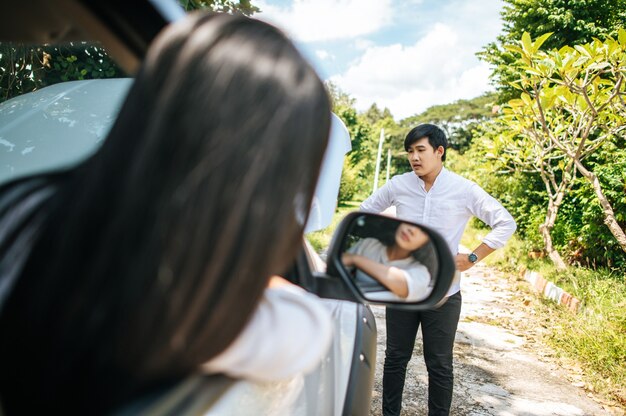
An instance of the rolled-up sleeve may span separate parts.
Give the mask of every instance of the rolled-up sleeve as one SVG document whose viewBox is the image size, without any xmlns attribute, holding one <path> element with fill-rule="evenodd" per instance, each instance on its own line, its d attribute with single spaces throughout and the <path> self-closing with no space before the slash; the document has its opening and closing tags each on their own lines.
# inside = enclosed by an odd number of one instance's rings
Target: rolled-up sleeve
<svg viewBox="0 0 626 416">
<path fill-rule="evenodd" d="M 432 292 L 431 277 L 429 271 L 425 266 L 419 264 L 403 270 L 406 280 L 408 288 L 408 294 L 405 301 L 410 302 L 416 302 L 425 299 Z"/>
<path fill-rule="evenodd" d="M 490 226 L 491 230 L 483 240 L 486 245 L 493 249 L 497 249 L 503 247 L 516 230 L 516 225 L 515 221 L 508 211 L 494 198 L 477 185 L 473 183 L 469 198 L 470 198 L 469 205 L 472 214 Z"/>
</svg>

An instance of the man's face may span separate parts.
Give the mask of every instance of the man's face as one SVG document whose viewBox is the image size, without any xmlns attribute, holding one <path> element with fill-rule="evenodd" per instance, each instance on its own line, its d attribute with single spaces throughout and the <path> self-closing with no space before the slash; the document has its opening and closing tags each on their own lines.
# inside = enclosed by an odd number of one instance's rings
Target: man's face
<svg viewBox="0 0 626 416">
<path fill-rule="evenodd" d="M 442 146 L 440 146 L 435 150 L 430 144 L 427 137 L 423 137 L 412 144 L 408 150 L 408 160 L 414 172 L 421 177 L 437 171 L 442 167 L 442 157 L 444 150 Z"/>
</svg>

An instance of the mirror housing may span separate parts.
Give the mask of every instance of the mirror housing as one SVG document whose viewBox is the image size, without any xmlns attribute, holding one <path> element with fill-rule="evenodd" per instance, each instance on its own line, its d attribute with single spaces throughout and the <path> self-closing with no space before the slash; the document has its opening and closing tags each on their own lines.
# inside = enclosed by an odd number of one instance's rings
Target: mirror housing
<svg viewBox="0 0 626 416">
<path fill-rule="evenodd" d="M 327 275 L 335 276 L 341 279 L 341 285 L 333 284 L 332 292 L 338 291 L 343 293 L 326 294 L 326 296 L 338 298 L 376 305 L 391 306 L 398 309 L 413 310 L 430 309 L 439 305 L 444 299 L 455 277 L 456 271 L 454 259 L 446 242 L 440 234 L 428 227 L 386 216 L 360 212 L 355 212 L 347 215 L 338 226 L 328 251 L 327 262 Z M 377 285 L 373 278 L 369 277 L 367 282 L 355 276 L 355 271 L 345 266 L 342 260 L 343 255 L 359 244 L 350 245 L 358 238 L 377 242 L 384 232 L 388 240 L 390 234 L 392 237 L 402 223 L 406 227 L 421 230 L 427 237 L 420 250 L 428 245 L 428 261 L 416 262 L 422 270 L 428 270 L 430 275 L 430 286 L 423 296 L 414 300 L 401 298 L 392 294 L 384 285 Z M 390 296 L 385 297 L 375 296 L 371 293 L 381 293 L 385 290 Z"/>
</svg>

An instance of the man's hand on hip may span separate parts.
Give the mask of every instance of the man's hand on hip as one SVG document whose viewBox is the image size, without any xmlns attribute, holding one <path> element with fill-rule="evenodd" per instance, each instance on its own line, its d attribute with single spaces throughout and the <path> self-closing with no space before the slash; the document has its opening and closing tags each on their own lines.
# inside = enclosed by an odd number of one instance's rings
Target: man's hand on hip
<svg viewBox="0 0 626 416">
<path fill-rule="evenodd" d="M 467 270 L 472 267 L 475 263 L 470 262 L 468 258 L 468 253 L 460 253 L 455 256 L 455 261 L 456 267 L 458 271 L 463 272 Z"/>
</svg>

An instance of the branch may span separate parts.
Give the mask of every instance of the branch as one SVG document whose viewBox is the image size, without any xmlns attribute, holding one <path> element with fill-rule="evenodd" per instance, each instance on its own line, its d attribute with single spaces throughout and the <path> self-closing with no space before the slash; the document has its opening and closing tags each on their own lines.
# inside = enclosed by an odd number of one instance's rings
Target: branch
<svg viewBox="0 0 626 416">
<path fill-rule="evenodd" d="M 585 81 L 580 89 L 580 91 L 582 94 L 589 107 L 593 112 L 595 117 L 597 118 L 598 114 L 593 104 L 590 100 L 587 93 L 587 89 L 588 85 L 587 78 L 590 72 L 586 71 L 585 72 Z M 591 79 L 593 80 L 595 77 Z"/>
<path fill-rule="evenodd" d="M 553 141 L 555 140 L 547 126 L 547 123 L 539 97 L 539 90 L 535 87 L 537 86 L 533 85 L 533 89 L 535 93 L 535 100 L 537 104 L 539 113 L 539 117 L 542 128 L 542 130 L 546 136 L 551 140 L 549 141 Z M 534 109 L 533 112 L 534 114 Z"/>
<path fill-rule="evenodd" d="M 620 89 L 624 78 L 620 75 L 618 78 L 614 88 L 614 90 L 610 97 L 607 99 L 605 103 L 601 105 L 598 109 L 598 111 L 601 111 L 615 99 L 615 97 L 620 95 Z"/>
</svg>

